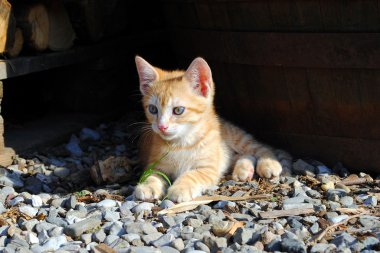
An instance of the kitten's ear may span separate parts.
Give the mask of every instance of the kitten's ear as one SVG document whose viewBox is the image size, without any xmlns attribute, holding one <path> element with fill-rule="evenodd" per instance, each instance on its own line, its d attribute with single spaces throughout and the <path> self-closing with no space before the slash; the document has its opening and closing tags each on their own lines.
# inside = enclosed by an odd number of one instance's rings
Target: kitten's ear
<svg viewBox="0 0 380 253">
<path fill-rule="evenodd" d="M 194 59 L 187 70 L 186 69 L 185 77 L 191 84 L 193 89 L 197 92 L 197 94 L 201 95 L 208 98 L 209 94 L 213 91 L 213 85 L 211 69 L 210 68 L 206 61 L 202 58 L 198 57 L 198 58 Z"/>
<path fill-rule="evenodd" d="M 156 81 L 159 77 L 158 73 L 152 65 L 151 65 L 141 57 L 137 56 L 136 55 L 135 60 L 137 69 L 139 77 L 140 85 L 140 91 L 144 96 L 147 92 L 152 82 Z"/>
</svg>

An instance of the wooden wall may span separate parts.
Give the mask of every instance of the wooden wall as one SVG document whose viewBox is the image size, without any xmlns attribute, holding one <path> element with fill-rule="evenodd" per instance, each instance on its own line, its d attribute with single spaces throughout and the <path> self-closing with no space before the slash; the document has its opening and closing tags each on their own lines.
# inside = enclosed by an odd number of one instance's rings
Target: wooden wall
<svg viewBox="0 0 380 253">
<path fill-rule="evenodd" d="M 340 161 L 350 168 L 364 170 L 380 171 L 380 18 L 379 1 L 368 0 L 358 1 L 320 1 L 312 0 L 300 1 L 272 0 L 253 1 L 241 0 L 163 0 L 163 4 L 167 24 L 171 31 L 171 40 L 173 49 L 182 68 L 186 68 L 194 57 L 202 56 L 210 63 L 217 89 L 217 108 L 223 116 L 236 122 L 255 134 L 258 138 L 275 146 L 287 149 L 296 156 L 317 158 L 331 166 Z"/>
</svg>

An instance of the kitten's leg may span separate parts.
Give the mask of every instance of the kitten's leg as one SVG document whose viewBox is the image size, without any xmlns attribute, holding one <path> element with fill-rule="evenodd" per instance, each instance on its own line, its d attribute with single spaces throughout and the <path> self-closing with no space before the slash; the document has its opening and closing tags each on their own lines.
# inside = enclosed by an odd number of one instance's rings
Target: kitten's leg
<svg viewBox="0 0 380 253">
<path fill-rule="evenodd" d="M 255 157 L 254 157 L 250 155 L 247 155 L 243 156 L 239 156 L 237 160 L 234 167 L 232 176 L 234 181 L 250 181 L 252 178 L 254 174 L 254 168 L 256 161 Z"/>
<path fill-rule="evenodd" d="M 211 186 L 216 185 L 219 180 L 220 176 L 216 173 L 216 169 L 204 168 L 200 168 L 185 173 L 178 178 L 176 180 L 172 186 L 168 190 L 168 195 L 171 200 L 177 202 L 184 202 L 189 201 L 196 197 L 201 196 L 202 192 Z"/>
<path fill-rule="evenodd" d="M 144 200 L 142 201 L 147 200 L 160 199 L 164 197 L 165 191 L 167 184 L 161 176 L 153 174 L 148 177 L 144 183 L 139 184 L 136 186 L 134 194 L 137 199 Z"/>
<path fill-rule="evenodd" d="M 264 146 L 261 146 L 257 151 L 255 155 L 258 157 L 258 160 L 256 168 L 257 174 L 261 177 L 268 178 L 277 177 L 281 174 L 282 170 L 282 167 L 280 163 L 277 159 L 274 153 L 268 148 Z"/>
</svg>

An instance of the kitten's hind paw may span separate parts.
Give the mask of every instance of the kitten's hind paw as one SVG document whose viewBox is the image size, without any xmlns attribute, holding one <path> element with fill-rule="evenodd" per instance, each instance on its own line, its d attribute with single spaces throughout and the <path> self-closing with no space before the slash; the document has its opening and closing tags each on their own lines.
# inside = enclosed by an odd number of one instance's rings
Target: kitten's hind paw
<svg viewBox="0 0 380 253">
<path fill-rule="evenodd" d="M 238 181 L 250 181 L 252 178 L 254 174 L 254 168 L 255 158 L 252 156 L 244 156 L 239 158 L 236 162 L 234 167 L 232 176 L 233 180 Z"/>
<path fill-rule="evenodd" d="M 160 199 L 164 196 L 164 192 L 162 188 L 155 185 L 145 184 L 140 184 L 136 186 L 134 194 L 137 199 L 145 201 L 146 200 L 153 200 Z"/>
<path fill-rule="evenodd" d="M 256 171 L 257 169 L 257 174 L 261 177 L 266 178 L 279 177 L 282 171 L 282 166 L 276 159 L 272 158 L 263 157 L 258 160 Z"/>
</svg>

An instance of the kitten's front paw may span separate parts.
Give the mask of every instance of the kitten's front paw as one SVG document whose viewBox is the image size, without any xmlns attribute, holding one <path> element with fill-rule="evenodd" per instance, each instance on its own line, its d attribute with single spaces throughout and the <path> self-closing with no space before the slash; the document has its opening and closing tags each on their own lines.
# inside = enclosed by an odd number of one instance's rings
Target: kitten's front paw
<svg viewBox="0 0 380 253">
<path fill-rule="evenodd" d="M 257 173 L 260 177 L 267 178 L 277 177 L 281 174 L 282 170 L 282 167 L 280 163 L 275 159 L 271 158 L 260 158 L 258 161 L 256 171 L 257 169 Z"/>
<path fill-rule="evenodd" d="M 250 181 L 252 178 L 254 174 L 254 164 L 255 158 L 250 156 L 248 157 L 242 157 L 237 160 L 233 170 L 232 178 L 236 181 Z"/>
<path fill-rule="evenodd" d="M 168 195 L 169 199 L 173 201 L 178 203 L 183 202 L 191 201 L 192 199 L 201 195 L 201 191 L 200 189 L 196 189 L 196 187 L 185 186 L 177 185 L 172 185 L 168 190 Z"/>
<path fill-rule="evenodd" d="M 145 201 L 145 200 L 149 200 L 160 199 L 163 197 L 164 193 L 164 189 L 155 185 L 145 184 L 140 184 L 136 186 L 134 194 L 137 199 Z"/>
</svg>

